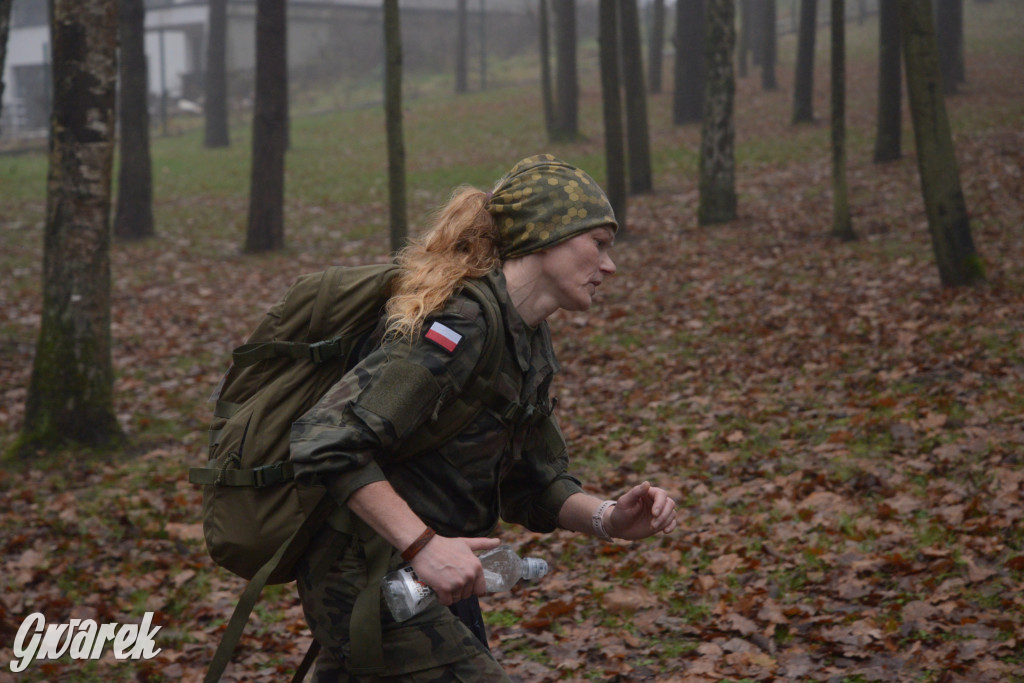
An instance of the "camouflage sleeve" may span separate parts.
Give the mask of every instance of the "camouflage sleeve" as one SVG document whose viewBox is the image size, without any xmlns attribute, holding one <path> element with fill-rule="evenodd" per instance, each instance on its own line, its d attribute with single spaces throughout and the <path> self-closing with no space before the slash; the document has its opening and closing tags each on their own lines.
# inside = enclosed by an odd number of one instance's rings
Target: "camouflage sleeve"
<svg viewBox="0 0 1024 683">
<path fill-rule="evenodd" d="M 298 479 L 321 476 L 337 501 L 343 503 L 357 488 L 385 478 L 377 461 L 399 454 L 404 440 L 428 420 L 435 419 L 447 397 L 456 397 L 468 381 L 481 353 L 485 335 L 485 320 L 474 302 L 458 299 L 440 314 L 427 320 L 418 339 L 390 342 L 371 352 L 326 393 L 316 405 L 291 427 L 291 456 Z"/>
<path fill-rule="evenodd" d="M 575 493 L 582 492 L 580 482 L 568 473 L 568 455 L 564 437 L 555 417 L 552 415 L 533 426 L 526 436 L 521 458 L 517 459 L 501 484 L 501 514 L 504 521 L 522 525 L 534 532 L 550 532 L 558 527 L 558 515 L 566 499 Z"/>
</svg>

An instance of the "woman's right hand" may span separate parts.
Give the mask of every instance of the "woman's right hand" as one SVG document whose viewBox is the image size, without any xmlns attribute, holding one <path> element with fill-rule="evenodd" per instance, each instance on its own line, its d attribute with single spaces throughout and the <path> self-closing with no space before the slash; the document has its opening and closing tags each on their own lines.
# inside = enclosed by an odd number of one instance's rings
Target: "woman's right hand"
<svg viewBox="0 0 1024 683">
<path fill-rule="evenodd" d="M 438 535 L 432 538 L 416 555 L 410 564 L 420 579 L 436 593 L 440 603 L 446 606 L 472 596 L 485 594 L 486 587 L 481 564 L 475 553 L 497 547 L 500 543 L 500 539 L 486 538 L 449 538 Z"/>
</svg>

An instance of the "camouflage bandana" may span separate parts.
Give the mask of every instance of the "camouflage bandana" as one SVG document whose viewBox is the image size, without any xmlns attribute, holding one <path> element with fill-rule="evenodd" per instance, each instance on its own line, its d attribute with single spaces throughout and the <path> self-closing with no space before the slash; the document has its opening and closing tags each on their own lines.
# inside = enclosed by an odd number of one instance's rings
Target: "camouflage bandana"
<svg viewBox="0 0 1024 683">
<path fill-rule="evenodd" d="M 517 258 L 552 247 L 577 235 L 598 227 L 606 226 L 617 232 L 618 227 L 612 208 L 604 192 L 592 178 L 584 172 L 547 154 L 527 158 L 519 162 L 498 183 L 486 207 L 496 222 L 501 239 L 500 253 L 503 259 Z"/>
</svg>

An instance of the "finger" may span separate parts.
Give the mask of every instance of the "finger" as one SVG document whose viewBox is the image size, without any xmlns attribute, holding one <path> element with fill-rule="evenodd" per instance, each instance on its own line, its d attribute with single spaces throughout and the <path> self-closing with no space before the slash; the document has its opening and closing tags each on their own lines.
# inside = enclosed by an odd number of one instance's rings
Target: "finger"
<svg viewBox="0 0 1024 683">
<path fill-rule="evenodd" d="M 647 481 L 635 486 L 617 500 L 617 505 L 627 508 L 635 506 L 647 493 L 651 489 L 651 484 Z"/>
<path fill-rule="evenodd" d="M 474 552 L 478 551 L 489 550 L 497 547 L 501 544 L 501 540 L 497 538 L 464 538 L 463 540 L 469 547 Z"/>
</svg>

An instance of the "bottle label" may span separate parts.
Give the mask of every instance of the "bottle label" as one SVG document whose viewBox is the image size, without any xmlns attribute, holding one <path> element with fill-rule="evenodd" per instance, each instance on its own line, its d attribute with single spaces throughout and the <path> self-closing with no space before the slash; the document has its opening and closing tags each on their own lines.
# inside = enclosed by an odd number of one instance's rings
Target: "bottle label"
<svg viewBox="0 0 1024 683">
<path fill-rule="evenodd" d="M 424 583 L 420 580 L 410 565 L 399 569 L 399 575 L 414 607 L 413 612 L 418 612 L 420 605 L 432 597 L 433 591 Z"/>
</svg>

